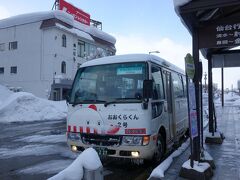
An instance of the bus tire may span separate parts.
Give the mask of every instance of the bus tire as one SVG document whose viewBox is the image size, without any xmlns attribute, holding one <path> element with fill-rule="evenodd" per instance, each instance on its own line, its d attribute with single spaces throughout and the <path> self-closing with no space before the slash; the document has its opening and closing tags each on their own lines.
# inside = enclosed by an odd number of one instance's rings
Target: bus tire
<svg viewBox="0 0 240 180">
<path fill-rule="evenodd" d="M 154 155 L 153 157 L 153 161 L 156 163 L 159 163 L 162 159 L 164 155 L 165 151 L 165 143 L 163 137 L 162 138 L 161 134 L 159 134 L 157 140 L 156 144 L 157 148 L 157 150 Z"/>
</svg>

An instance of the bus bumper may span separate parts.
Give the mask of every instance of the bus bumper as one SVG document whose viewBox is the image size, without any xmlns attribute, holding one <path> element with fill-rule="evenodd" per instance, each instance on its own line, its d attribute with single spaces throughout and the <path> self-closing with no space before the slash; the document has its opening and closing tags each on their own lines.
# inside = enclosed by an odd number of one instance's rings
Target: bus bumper
<svg viewBox="0 0 240 180">
<path fill-rule="evenodd" d="M 156 141 L 150 140 L 149 144 L 144 146 L 121 146 L 123 145 L 115 146 L 105 146 L 89 145 L 83 144 L 81 140 L 79 141 L 73 141 L 68 139 L 67 142 L 72 151 L 79 152 L 83 151 L 88 148 L 92 147 L 93 148 L 98 152 L 99 156 L 112 157 L 118 158 L 137 159 L 142 159 L 151 160 L 156 150 Z"/>
</svg>

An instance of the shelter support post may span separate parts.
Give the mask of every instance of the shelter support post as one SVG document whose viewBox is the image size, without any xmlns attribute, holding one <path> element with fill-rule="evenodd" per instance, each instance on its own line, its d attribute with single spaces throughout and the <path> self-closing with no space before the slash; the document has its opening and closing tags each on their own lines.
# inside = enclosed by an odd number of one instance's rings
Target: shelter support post
<svg viewBox="0 0 240 180">
<path fill-rule="evenodd" d="M 198 30 L 196 29 L 194 29 L 192 41 L 193 47 L 193 56 L 195 68 L 195 73 L 194 82 L 195 86 L 196 104 L 197 122 L 198 136 L 193 139 L 193 153 L 192 155 L 194 160 L 199 161 L 200 159 L 200 101 L 199 94 L 200 96 L 199 86 L 199 82 L 201 78 L 200 79 L 199 67 L 200 69 L 199 57 L 198 34 Z"/>
<path fill-rule="evenodd" d="M 208 107 L 209 113 L 209 131 L 214 137 L 213 121 L 213 92 L 212 83 L 213 85 L 212 78 L 212 56 L 210 55 L 208 55 L 208 82 L 208 105 L 209 109 Z"/>
<path fill-rule="evenodd" d="M 208 92 L 209 108 L 208 106 L 209 112 L 209 135 L 206 135 L 205 143 L 214 144 L 222 144 L 223 140 L 223 136 L 220 132 L 216 132 L 217 124 L 216 114 L 213 113 L 216 113 L 215 110 L 213 99 L 213 89 L 212 84 L 213 86 L 212 77 L 212 55 L 208 55 L 207 57 L 208 61 L 208 72 L 209 76 L 208 81 Z M 223 82 L 222 83 L 223 85 Z"/>
<path fill-rule="evenodd" d="M 224 105 L 224 68 L 222 64 L 221 73 L 221 77 L 222 91 L 221 96 L 222 104 L 222 108 Z"/>
</svg>

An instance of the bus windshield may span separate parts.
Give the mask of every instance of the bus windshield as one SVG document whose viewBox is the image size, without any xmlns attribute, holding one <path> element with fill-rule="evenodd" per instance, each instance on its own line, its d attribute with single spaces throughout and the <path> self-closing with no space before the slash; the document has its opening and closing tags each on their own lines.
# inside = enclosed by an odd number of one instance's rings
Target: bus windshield
<svg viewBox="0 0 240 180">
<path fill-rule="evenodd" d="M 129 101 L 131 100 L 138 101 L 142 99 L 143 86 L 143 82 L 146 78 L 146 63 L 119 63 L 117 64 L 109 64 L 93 66 L 85 67 L 79 69 L 74 82 L 70 99 L 70 104 L 89 103 L 93 103 L 93 102 L 97 103 L 113 101 Z"/>
</svg>

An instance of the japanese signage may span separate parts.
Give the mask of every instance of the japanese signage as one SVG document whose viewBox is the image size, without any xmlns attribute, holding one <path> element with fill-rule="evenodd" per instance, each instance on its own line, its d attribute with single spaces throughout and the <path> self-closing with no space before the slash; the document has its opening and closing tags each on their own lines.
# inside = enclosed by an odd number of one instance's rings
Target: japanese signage
<svg viewBox="0 0 240 180">
<path fill-rule="evenodd" d="M 189 90 L 189 106 L 190 110 L 189 108 L 190 115 L 189 113 L 190 117 L 189 117 L 190 119 L 190 123 L 191 137 L 192 139 L 197 136 L 198 136 L 197 118 L 196 107 L 195 89 L 195 88 L 193 83 L 189 83 L 189 88 L 188 86 Z"/>
<path fill-rule="evenodd" d="M 195 74 L 195 69 L 193 57 L 192 58 L 191 54 L 188 53 L 185 58 L 185 69 L 187 74 L 190 79 L 193 79 Z"/>
<path fill-rule="evenodd" d="M 59 0 L 59 10 L 62 10 L 72 15 L 73 15 L 74 19 L 79 22 L 87 25 L 90 25 L 90 15 L 82 10 L 77 8 L 69 3 L 63 0 Z"/>
<path fill-rule="evenodd" d="M 108 120 L 139 120 L 139 116 L 135 114 L 125 115 L 127 114 L 118 114 L 120 115 L 116 114 L 109 114 L 108 116 Z"/>
<path fill-rule="evenodd" d="M 240 44 L 240 22 L 233 22 L 231 23 L 221 23 L 214 25 L 208 25 L 203 28 L 200 28 L 199 33 L 199 48 L 221 47 L 226 47 L 239 46 Z"/>
<path fill-rule="evenodd" d="M 117 75 L 125 75 L 138 74 L 142 74 L 143 72 L 143 71 L 142 67 L 121 67 L 117 69 Z"/>
<path fill-rule="evenodd" d="M 128 122 L 130 121 L 134 121 L 139 120 L 139 116 L 135 114 L 125 115 L 127 114 L 109 114 L 107 118 L 107 119 L 113 121 L 111 120 L 117 121 L 117 123 L 118 127 L 122 127 L 127 128 L 128 126 Z"/>
</svg>

